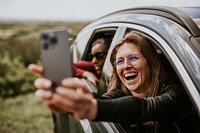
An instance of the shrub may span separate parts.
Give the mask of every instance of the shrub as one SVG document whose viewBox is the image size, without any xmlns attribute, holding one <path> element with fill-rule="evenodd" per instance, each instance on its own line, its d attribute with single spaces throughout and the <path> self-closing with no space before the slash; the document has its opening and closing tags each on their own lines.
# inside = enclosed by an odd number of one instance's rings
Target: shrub
<svg viewBox="0 0 200 133">
<path fill-rule="evenodd" d="M 0 96 L 4 97 L 15 96 L 20 94 L 29 92 L 34 90 L 33 82 L 35 78 L 35 76 L 27 70 L 27 68 L 23 65 L 25 64 L 21 61 L 21 57 L 19 55 L 12 59 L 8 53 L 4 53 L 3 55 L 0 55 Z"/>
</svg>

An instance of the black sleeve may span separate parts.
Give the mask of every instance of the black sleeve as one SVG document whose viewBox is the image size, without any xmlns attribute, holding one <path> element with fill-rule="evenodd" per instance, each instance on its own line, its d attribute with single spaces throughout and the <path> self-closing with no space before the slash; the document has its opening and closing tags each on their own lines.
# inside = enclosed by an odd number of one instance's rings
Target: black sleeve
<svg viewBox="0 0 200 133">
<path fill-rule="evenodd" d="M 98 111 L 97 116 L 95 120 L 96 121 L 106 121 L 119 122 L 123 122 L 125 121 L 129 123 L 130 122 L 133 120 L 139 120 L 142 115 L 144 110 L 142 105 L 144 105 L 145 100 L 131 96 L 127 96 L 123 97 L 114 99 L 98 99 Z"/>
<path fill-rule="evenodd" d="M 138 98 L 131 96 L 127 96 L 119 98 L 113 99 L 98 99 L 97 97 L 98 105 L 98 111 L 97 116 L 95 120 L 98 121 L 104 121 L 121 122 L 134 123 L 138 123 L 148 121 L 154 121 L 164 119 L 169 119 L 177 117 L 181 118 L 189 112 L 190 112 L 192 107 L 190 102 L 186 94 L 181 91 L 173 90 L 173 89 L 159 96 L 148 98 Z"/>
<path fill-rule="evenodd" d="M 180 87 L 176 86 L 168 86 L 168 91 L 165 93 L 159 96 L 157 96 L 153 98 L 146 98 L 147 101 L 145 106 L 146 110 L 144 115 L 142 119 L 146 121 L 149 120 L 162 120 L 171 119 L 182 118 L 188 115 L 194 109 L 190 100 L 184 89 Z"/>
</svg>

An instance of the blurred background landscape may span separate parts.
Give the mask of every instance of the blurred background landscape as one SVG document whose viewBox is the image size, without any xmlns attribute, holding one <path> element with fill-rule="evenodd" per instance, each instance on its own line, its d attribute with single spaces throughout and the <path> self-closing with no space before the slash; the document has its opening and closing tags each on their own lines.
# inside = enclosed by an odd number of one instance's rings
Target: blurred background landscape
<svg viewBox="0 0 200 133">
<path fill-rule="evenodd" d="M 66 29 L 71 32 L 71 35 L 75 38 L 77 34 L 87 23 L 75 23 L 59 22 L 49 23 L 4 23 L 0 24 L 0 106 L 0 133 L 53 133 L 53 126 L 52 122 L 51 113 L 45 106 L 38 98 L 34 96 L 34 89 L 33 82 L 36 77 L 26 69 L 29 63 L 34 63 L 41 64 L 40 58 L 39 37 L 41 32 L 46 30 L 57 29 Z"/>
<path fill-rule="evenodd" d="M 147 6 L 151 5 L 158 6 L 200 6 L 200 1 L 198 0 L 155 0 L 123 0 L 119 1 L 109 0 L 60 0 L 59 1 L 53 0 L 42 0 L 38 1 L 32 0 L 2 0 L 0 3 L 0 133 L 53 133 L 53 125 L 50 111 L 46 107 L 43 102 L 34 96 L 34 89 L 33 82 L 36 77 L 26 69 L 29 63 L 35 63 L 40 64 L 39 36 L 42 31 L 54 29 L 59 29 L 63 28 L 68 30 L 71 34 L 74 39 L 79 31 L 88 24 L 102 16 L 115 11 L 127 8 L 132 8 L 138 6 Z"/>
</svg>

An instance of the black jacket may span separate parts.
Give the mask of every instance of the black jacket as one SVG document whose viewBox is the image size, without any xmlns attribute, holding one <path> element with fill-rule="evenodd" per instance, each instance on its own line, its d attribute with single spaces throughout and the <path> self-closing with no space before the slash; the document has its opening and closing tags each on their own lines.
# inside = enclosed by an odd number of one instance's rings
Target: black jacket
<svg viewBox="0 0 200 133">
<path fill-rule="evenodd" d="M 95 120 L 98 121 L 104 121 L 117 122 L 123 125 L 129 125 L 134 133 L 200 133 L 200 119 L 195 110 L 183 88 L 181 88 L 175 85 L 166 85 L 162 84 L 162 90 L 163 90 L 159 96 L 146 98 L 139 98 L 131 96 L 128 96 L 120 90 L 118 89 L 113 90 L 99 97 L 96 96 L 98 103 L 98 111 L 97 116 Z M 146 123 L 151 122 L 151 125 Z"/>
</svg>

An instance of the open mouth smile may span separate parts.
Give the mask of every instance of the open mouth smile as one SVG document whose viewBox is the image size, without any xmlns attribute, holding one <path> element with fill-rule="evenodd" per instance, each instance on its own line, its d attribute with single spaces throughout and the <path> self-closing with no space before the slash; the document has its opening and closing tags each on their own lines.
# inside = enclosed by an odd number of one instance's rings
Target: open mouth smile
<svg viewBox="0 0 200 133">
<path fill-rule="evenodd" d="M 131 73 L 124 74 L 124 78 L 128 81 L 135 79 L 137 77 L 138 73 L 133 72 Z"/>
</svg>

